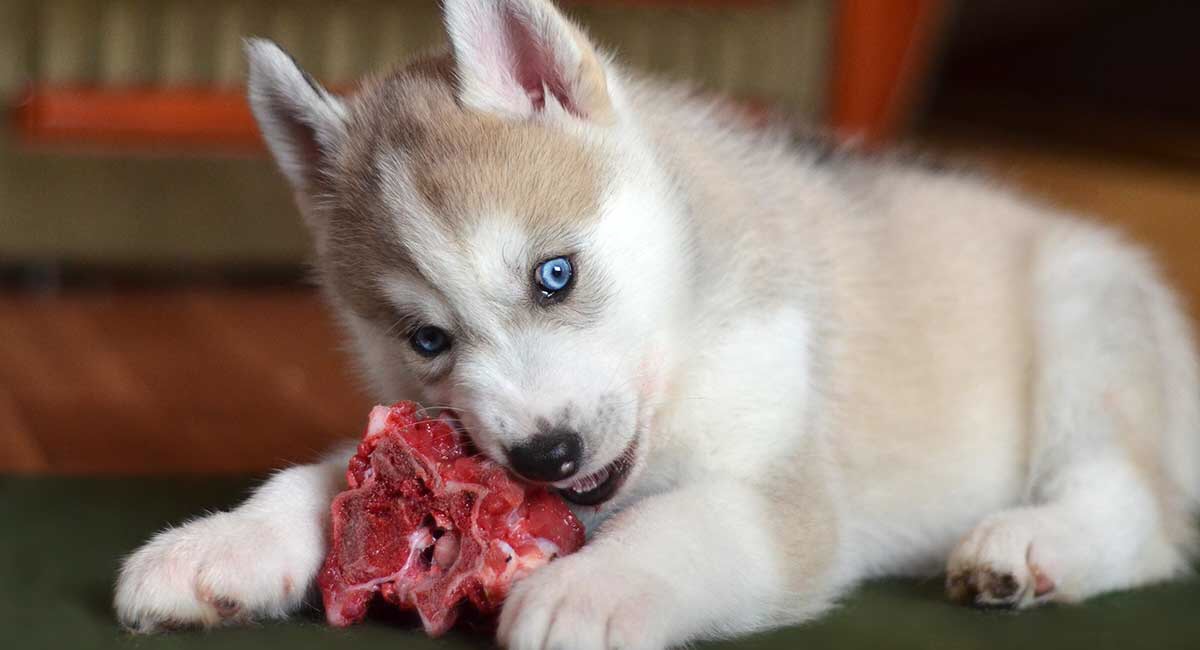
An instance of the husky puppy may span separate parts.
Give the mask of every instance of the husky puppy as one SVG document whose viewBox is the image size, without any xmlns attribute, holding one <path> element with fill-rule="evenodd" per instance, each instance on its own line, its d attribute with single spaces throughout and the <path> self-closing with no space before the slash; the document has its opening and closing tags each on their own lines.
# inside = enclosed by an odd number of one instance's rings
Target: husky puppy
<svg viewBox="0 0 1200 650">
<path fill-rule="evenodd" d="M 811 620 L 865 578 L 946 574 L 948 597 L 965 604 L 1027 608 L 1165 580 L 1186 572 L 1196 537 L 1193 518 L 1200 500 L 1200 381 L 1186 317 L 1145 253 L 1104 228 L 1020 198 L 973 177 L 795 149 L 783 136 L 742 128 L 711 104 L 620 68 L 546 0 L 445 0 L 450 51 L 367 81 L 351 98 L 329 95 L 270 41 L 248 40 L 250 99 L 264 136 L 313 233 L 321 283 L 381 401 L 409 398 L 454 408 L 479 450 L 529 479 L 555 485 L 586 519 L 591 539 L 579 553 L 553 562 L 516 585 L 502 610 L 497 641 L 512 649 L 658 648 Z M 278 472 L 242 506 L 163 531 L 125 561 L 116 588 L 116 609 L 123 624 L 136 631 L 284 616 L 300 605 L 324 556 L 329 502 L 343 484 L 345 448 L 323 462 Z"/>
</svg>

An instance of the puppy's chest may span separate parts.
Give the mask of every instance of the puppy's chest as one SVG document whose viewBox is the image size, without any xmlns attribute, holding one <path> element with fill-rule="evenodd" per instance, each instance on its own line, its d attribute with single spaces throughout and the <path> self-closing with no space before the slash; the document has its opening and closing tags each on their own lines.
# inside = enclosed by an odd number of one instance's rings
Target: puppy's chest
<svg viewBox="0 0 1200 650">
<path fill-rule="evenodd" d="M 810 370 L 810 330 L 807 320 L 797 310 L 772 311 L 741 325 L 728 328 L 725 335 L 712 343 L 676 385 L 670 401 L 661 411 L 650 433 L 653 452 L 647 470 L 648 478 L 662 482 L 686 480 L 712 474 L 761 478 L 781 459 L 789 457 L 802 446 L 814 408 L 820 409 L 820 391 Z"/>
</svg>

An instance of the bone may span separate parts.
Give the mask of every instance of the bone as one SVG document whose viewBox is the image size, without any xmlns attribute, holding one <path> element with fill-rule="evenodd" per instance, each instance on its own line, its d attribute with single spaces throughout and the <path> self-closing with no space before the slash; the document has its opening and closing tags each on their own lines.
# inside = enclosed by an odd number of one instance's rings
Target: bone
<svg viewBox="0 0 1200 650">
<path fill-rule="evenodd" d="M 453 565 L 457 558 L 459 553 L 459 541 L 457 535 L 451 532 L 447 532 L 439 538 L 435 544 L 433 555 L 433 561 L 438 566 L 447 568 Z"/>
</svg>

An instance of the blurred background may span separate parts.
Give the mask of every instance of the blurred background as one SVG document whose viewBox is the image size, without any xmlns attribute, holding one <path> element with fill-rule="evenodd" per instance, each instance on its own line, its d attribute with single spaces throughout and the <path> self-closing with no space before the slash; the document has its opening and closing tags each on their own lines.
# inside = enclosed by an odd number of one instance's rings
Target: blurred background
<svg viewBox="0 0 1200 650">
<path fill-rule="evenodd" d="M 349 90 L 357 78 L 443 41 L 434 0 L 0 0 L 0 97 L 8 115 L 0 132 L 0 472 L 86 474 L 254 472 L 313 457 L 333 439 L 358 434 L 370 403 L 342 352 L 337 331 L 304 276 L 308 243 L 282 180 L 271 169 L 242 98 L 241 37 L 256 34 L 275 38 L 330 87 Z M 1155 250 L 1191 305 L 1200 304 L 1200 54 L 1200 2 L 1132 0 L 567 0 L 565 9 L 628 63 L 733 95 L 754 111 L 776 113 L 864 149 L 898 146 L 960 164 L 975 165 L 1050 201 L 1119 225 Z"/>
</svg>

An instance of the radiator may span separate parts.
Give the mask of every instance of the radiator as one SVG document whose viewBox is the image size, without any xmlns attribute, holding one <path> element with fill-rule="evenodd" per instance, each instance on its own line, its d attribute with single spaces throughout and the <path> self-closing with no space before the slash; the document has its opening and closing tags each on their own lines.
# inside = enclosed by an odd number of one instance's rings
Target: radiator
<svg viewBox="0 0 1200 650">
<path fill-rule="evenodd" d="M 246 35 L 266 36 L 280 42 L 314 75 L 330 84 L 342 84 L 439 44 L 444 39 L 435 0 L 367 0 L 328 2 L 301 0 L 0 0 L 0 91 L 9 96 L 31 82 L 57 85 L 230 87 L 240 85 L 244 72 L 239 40 Z M 805 116 L 816 117 L 824 106 L 834 0 L 658 0 L 567 2 L 564 6 L 602 45 L 617 52 L 623 61 L 666 77 L 690 79 L 711 90 L 777 103 Z"/>
</svg>

